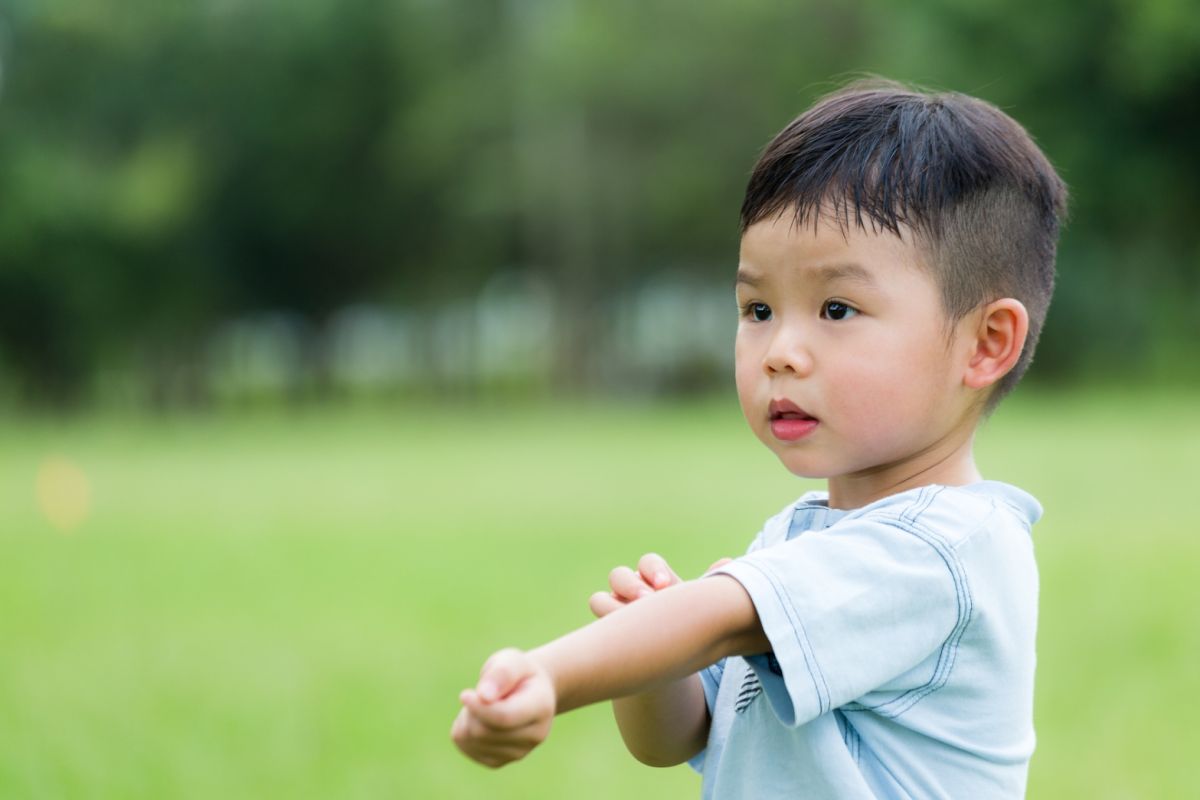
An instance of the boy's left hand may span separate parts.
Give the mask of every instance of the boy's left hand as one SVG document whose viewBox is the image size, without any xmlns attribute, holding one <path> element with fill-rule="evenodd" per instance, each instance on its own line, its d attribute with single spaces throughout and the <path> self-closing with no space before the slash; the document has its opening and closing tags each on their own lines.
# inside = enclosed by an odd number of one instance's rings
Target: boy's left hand
<svg viewBox="0 0 1200 800">
<path fill-rule="evenodd" d="M 682 580 L 669 565 L 663 557 L 655 553 L 648 553 L 642 556 L 635 571 L 625 566 L 614 568 L 609 575 L 610 592 L 595 592 L 589 599 L 589 608 L 596 617 L 603 617 L 644 597 L 679 584 Z M 706 570 L 706 574 L 730 562 L 731 558 L 722 558 L 715 562 Z"/>
<path fill-rule="evenodd" d="M 459 695 L 463 706 L 452 727 L 451 737 L 464 754 L 483 765 L 496 768 L 521 758 L 547 738 L 556 709 L 557 700 L 553 681 L 544 668 L 527 653 L 514 649 L 500 650 L 489 658 L 482 669 L 480 679 L 475 689 L 466 689 Z"/>
</svg>

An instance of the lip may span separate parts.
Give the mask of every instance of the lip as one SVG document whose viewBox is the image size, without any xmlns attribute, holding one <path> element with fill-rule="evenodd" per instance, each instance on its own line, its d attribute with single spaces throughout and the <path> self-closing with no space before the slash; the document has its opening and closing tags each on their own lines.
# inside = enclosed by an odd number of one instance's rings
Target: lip
<svg viewBox="0 0 1200 800">
<path fill-rule="evenodd" d="M 786 398 L 773 399 L 768 406 L 769 422 L 772 433 L 777 439 L 784 441 L 794 441 L 804 438 L 813 432 L 819 424 L 819 420 Z"/>
</svg>

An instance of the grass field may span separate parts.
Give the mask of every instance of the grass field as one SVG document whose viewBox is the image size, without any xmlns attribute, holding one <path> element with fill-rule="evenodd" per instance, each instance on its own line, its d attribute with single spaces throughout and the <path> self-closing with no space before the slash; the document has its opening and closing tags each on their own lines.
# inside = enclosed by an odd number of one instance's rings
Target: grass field
<svg viewBox="0 0 1200 800">
<path fill-rule="evenodd" d="M 734 406 L 715 402 L 683 406 L 355 410 L 153 419 L 100 416 L 61 422 L 9 418 L 0 425 L 0 798 L 538 798 L 696 797 L 699 780 L 685 768 L 653 771 L 626 757 L 604 706 L 560 717 L 549 742 L 521 764 L 492 773 L 461 759 L 447 739 L 459 689 L 471 683 L 484 656 L 504 645 L 531 646 L 588 620 L 586 599 L 612 568 L 652 549 L 669 557 L 682 575 L 696 574 L 718 556 L 739 554 L 764 518 L 811 485 L 792 479 L 746 431 Z M 1193 760 L 1200 743 L 1188 710 L 1200 693 L 1200 520 L 1196 507 L 1200 393 L 1017 393 L 980 435 L 978 455 L 985 476 L 1019 483 L 1041 498 L 1047 513 L 1035 534 L 1042 575 L 1037 716 L 1039 747 L 1032 766 L 1030 798 L 1164 798 L 1196 796 Z"/>
</svg>

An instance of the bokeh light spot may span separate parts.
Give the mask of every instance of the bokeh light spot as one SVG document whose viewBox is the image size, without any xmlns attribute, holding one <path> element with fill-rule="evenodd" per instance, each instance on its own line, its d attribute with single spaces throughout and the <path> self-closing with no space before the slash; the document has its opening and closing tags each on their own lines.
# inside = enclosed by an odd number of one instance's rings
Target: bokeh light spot
<svg viewBox="0 0 1200 800">
<path fill-rule="evenodd" d="M 75 462 L 62 456 L 52 456 L 45 458 L 39 467 L 36 479 L 36 494 L 38 505 L 42 513 L 52 526 L 65 533 L 73 532 L 88 518 L 91 505 L 91 486 L 86 474 Z"/>
</svg>

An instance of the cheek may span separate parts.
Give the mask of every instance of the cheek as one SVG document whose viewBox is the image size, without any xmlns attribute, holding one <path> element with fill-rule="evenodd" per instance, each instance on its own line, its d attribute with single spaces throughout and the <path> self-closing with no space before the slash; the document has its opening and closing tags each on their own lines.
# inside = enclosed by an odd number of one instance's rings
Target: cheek
<svg viewBox="0 0 1200 800">
<path fill-rule="evenodd" d="M 756 404 L 757 389 L 753 374 L 739 365 L 735 371 L 735 383 L 740 406 L 749 419 Z"/>
<path fill-rule="evenodd" d="M 759 375 L 760 371 L 760 362 L 751 351 L 749 343 L 740 335 L 735 342 L 735 380 L 740 396 L 743 392 L 750 391 Z"/>
<path fill-rule="evenodd" d="M 903 402 L 903 397 L 895 385 L 876 372 L 847 376 L 845 385 L 847 389 L 839 393 L 836 404 L 838 411 L 851 419 L 856 430 L 869 439 L 876 439 L 880 433 L 885 433 L 895 425 L 895 420 L 905 412 L 899 407 Z"/>
<path fill-rule="evenodd" d="M 902 347 L 878 352 L 870 361 L 858 359 L 840 373 L 837 384 L 845 389 L 838 393 L 838 405 L 852 417 L 858 430 L 865 438 L 882 441 L 905 437 L 932 415 L 937 415 L 947 378 L 944 359 L 937 354 L 913 347 Z"/>
<path fill-rule="evenodd" d="M 927 400 L 925 389 L 930 378 L 922 365 L 898 355 L 868 361 L 860 359 L 850 363 L 839 374 L 835 382 L 837 408 L 855 421 L 855 425 L 863 434 L 888 436 L 904 419 L 912 419 L 914 412 L 919 412 Z"/>
<path fill-rule="evenodd" d="M 749 356 L 745 347 L 740 345 L 735 348 L 735 384 L 740 407 L 746 420 L 757 435 L 762 439 L 762 433 L 759 429 L 766 400 L 762 397 L 763 387 L 761 364 L 759 360 Z"/>
</svg>

